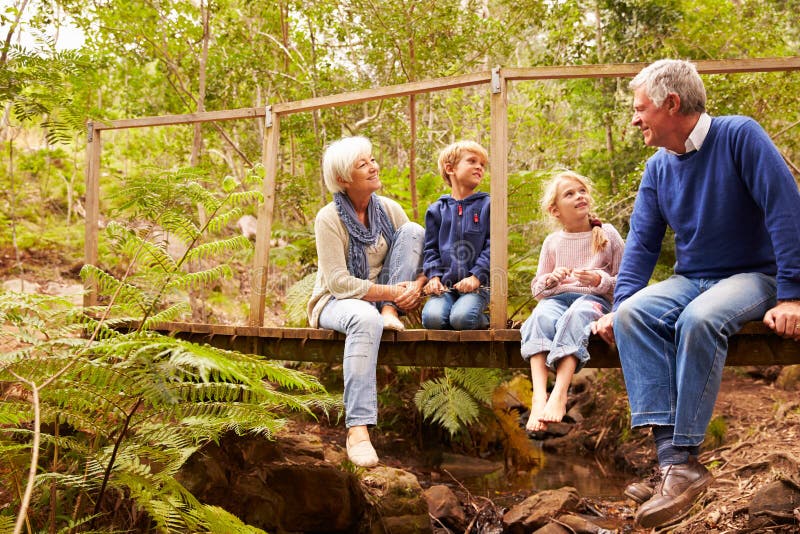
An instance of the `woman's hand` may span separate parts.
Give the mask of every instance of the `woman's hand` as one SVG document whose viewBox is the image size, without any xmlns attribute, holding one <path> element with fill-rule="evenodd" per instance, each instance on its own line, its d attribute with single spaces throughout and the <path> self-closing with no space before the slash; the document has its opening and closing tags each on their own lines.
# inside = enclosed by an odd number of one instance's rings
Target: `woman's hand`
<svg viewBox="0 0 800 534">
<path fill-rule="evenodd" d="M 421 298 L 420 284 L 416 282 L 401 282 L 392 287 L 399 289 L 400 294 L 393 301 L 395 305 L 403 311 L 408 312 L 415 309 L 419 305 Z"/>
<path fill-rule="evenodd" d="M 474 275 L 470 275 L 469 277 L 465 278 L 454 284 L 453 288 L 462 293 L 470 293 L 476 291 L 480 286 L 480 280 Z"/>
<path fill-rule="evenodd" d="M 447 289 L 441 282 L 440 278 L 438 276 L 430 279 L 424 287 L 422 292 L 426 295 L 439 295 L 445 292 Z"/>
<path fill-rule="evenodd" d="M 587 286 L 595 287 L 599 286 L 602 280 L 601 275 L 595 270 L 573 270 L 572 274 L 582 285 Z"/>
</svg>

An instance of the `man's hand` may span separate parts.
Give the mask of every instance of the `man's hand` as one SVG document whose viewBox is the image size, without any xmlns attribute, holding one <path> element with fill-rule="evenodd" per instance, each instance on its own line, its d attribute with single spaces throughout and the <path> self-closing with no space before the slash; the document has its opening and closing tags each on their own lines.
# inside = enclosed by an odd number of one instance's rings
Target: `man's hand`
<svg viewBox="0 0 800 534">
<path fill-rule="evenodd" d="M 465 278 L 454 284 L 453 288 L 462 293 L 470 293 L 476 291 L 480 286 L 480 281 L 475 275 L 471 275 Z"/>
<path fill-rule="evenodd" d="M 780 336 L 786 338 L 800 341 L 800 301 L 783 301 L 773 308 L 767 311 L 763 319 L 764 324 Z"/>
<path fill-rule="evenodd" d="M 600 317 L 598 320 L 591 323 L 591 329 L 592 333 L 598 335 L 610 345 L 616 344 L 613 329 L 613 321 L 614 313 L 612 312 Z"/>
</svg>

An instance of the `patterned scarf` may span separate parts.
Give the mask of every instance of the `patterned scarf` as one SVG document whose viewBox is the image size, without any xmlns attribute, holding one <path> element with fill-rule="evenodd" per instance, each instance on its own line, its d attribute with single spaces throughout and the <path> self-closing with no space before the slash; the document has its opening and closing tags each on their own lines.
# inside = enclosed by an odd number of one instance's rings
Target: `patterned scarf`
<svg viewBox="0 0 800 534">
<path fill-rule="evenodd" d="M 379 199 L 374 193 L 371 195 L 367 209 L 367 219 L 370 224 L 370 228 L 365 227 L 358 219 L 351 201 L 344 192 L 334 193 L 334 201 L 337 213 L 348 231 L 350 237 L 347 258 L 348 271 L 355 277 L 366 280 L 369 276 L 369 269 L 366 252 L 366 247 L 374 245 L 378 239 L 382 234 L 389 247 L 392 245 L 395 229 Z"/>
</svg>

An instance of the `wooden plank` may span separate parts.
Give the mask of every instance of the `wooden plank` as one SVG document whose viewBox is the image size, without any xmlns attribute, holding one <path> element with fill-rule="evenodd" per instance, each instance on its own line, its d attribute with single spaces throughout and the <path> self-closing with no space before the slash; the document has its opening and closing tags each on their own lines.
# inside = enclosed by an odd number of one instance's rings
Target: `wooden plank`
<svg viewBox="0 0 800 534">
<path fill-rule="evenodd" d="M 131 119 L 123 119 L 104 122 L 96 121 L 96 130 L 111 130 L 185 124 L 258 118 L 265 116 L 265 107 L 251 107 L 230 110 L 208 111 L 186 114 L 154 116 Z"/>
<path fill-rule="evenodd" d="M 89 122 L 87 126 L 87 133 L 88 137 L 86 150 L 85 191 L 85 225 L 84 264 L 97 266 L 98 262 L 99 202 L 99 185 L 101 154 L 102 147 L 100 131 L 95 130 L 94 123 Z M 87 307 L 97 305 L 97 288 L 94 282 L 87 280 L 84 284 L 85 293 L 83 297 L 83 305 Z"/>
<path fill-rule="evenodd" d="M 492 90 L 490 101 L 491 140 L 490 155 L 491 188 L 490 241 L 490 271 L 489 275 L 490 297 L 490 327 L 496 329 L 505 328 L 507 319 L 508 267 L 508 252 L 507 241 L 508 235 L 507 198 L 508 190 L 507 179 L 508 129 L 507 96 L 507 84 L 503 72 L 498 68 L 493 71 Z"/>
<path fill-rule="evenodd" d="M 367 101 L 406 96 L 431 92 L 489 83 L 490 73 L 485 71 L 476 73 L 407 83 L 391 86 L 368 89 L 319 97 L 293 102 L 277 103 L 273 105 L 273 111 L 280 114 L 294 113 L 361 103 Z"/>
<path fill-rule="evenodd" d="M 424 329 L 409 329 L 397 333 L 396 337 L 396 341 L 405 343 L 410 342 L 423 341 L 427 339 L 427 334 L 428 330 Z"/>
<path fill-rule="evenodd" d="M 510 341 L 520 341 L 520 329 L 498 329 L 494 331 L 494 339 L 497 341 L 501 341 L 505 342 Z"/>
<path fill-rule="evenodd" d="M 463 342 L 490 342 L 494 340 L 494 330 L 464 330 L 460 332 L 460 340 Z"/>
<path fill-rule="evenodd" d="M 272 113 L 271 119 L 267 125 L 263 141 L 262 162 L 265 172 L 265 177 L 262 186 L 262 192 L 264 199 L 258 210 L 257 231 L 253 269 L 250 282 L 251 287 L 249 321 L 250 326 L 262 326 L 264 322 L 264 314 L 266 291 L 269 268 L 269 255 L 271 232 L 278 168 L 278 162 L 280 146 L 280 114 Z"/>
<path fill-rule="evenodd" d="M 458 331 L 446 330 L 429 330 L 427 334 L 427 339 L 431 341 L 458 342 L 460 341 L 460 334 Z"/>
<path fill-rule="evenodd" d="M 627 63 L 619 64 L 582 65 L 568 66 L 548 66 L 525 68 L 504 68 L 503 73 L 506 79 L 514 81 L 583 78 L 632 77 L 650 63 Z M 791 57 L 735 59 L 723 60 L 705 60 L 693 61 L 700 74 L 712 74 L 783 71 L 800 70 L 800 55 Z"/>
</svg>

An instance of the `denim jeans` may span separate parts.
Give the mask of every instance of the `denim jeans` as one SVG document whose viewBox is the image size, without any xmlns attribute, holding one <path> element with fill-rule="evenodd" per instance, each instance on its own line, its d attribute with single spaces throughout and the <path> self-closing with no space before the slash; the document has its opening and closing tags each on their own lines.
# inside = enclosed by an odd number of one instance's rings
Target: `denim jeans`
<svg viewBox="0 0 800 534">
<path fill-rule="evenodd" d="M 712 415 L 720 384 L 730 336 L 734 334 L 748 321 L 762 319 L 767 310 L 776 305 L 776 282 L 774 277 L 758 273 L 744 273 L 721 279 L 692 279 L 676 275 L 665 281 L 646 287 L 619 305 L 614 317 L 614 330 L 630 403 L 632 427 L 645 426 L 674 426 L 673 444 L 677 446 L 695 446 L 701 444 Z"/>
<path fill-rule="evenodd" d="M 383 321 L 379 311 L 378 304 L 359 299 L 332 299 L 323 308 L 319 321 L 320 327 L 334 330 L 346 334 L 343 360 L 345 421 L 346 427 L 377 424 L 377 400 L 376 369 L 380 341 L 383 330 Z M 422 250 L 424 239 L 424 231 L 417 223 L 406 223 L 397 230 L 392 247 L 387 254 L 379 279 L 379 283 L 391 284 L 415 280 L 421 269 Z"/>
<path fill-rule="evenodd" d="M 460 293 L 456 290 L 452 289 L 442 294 L 430 297 L 423 308 L 421 317 L 423 328 L 442 330 L 446 329 L 465 330 L 486 329 L 489 324 L 489 318 L 485 312 L 489 298 L 489 291 L 485 289 L 479 289 L 475 292 L 467 293 Z"/>
<path fill-rule="evenodd" d="M 573 355 L 578 359 L 577 371 L 583 368 L 590 359 L 587 349 L 590 332 L 590 323 L 610 311 L 610 303 L 603 297 L 570 292 L 558 294 L 541 300 L 534 309 L 531 316 L 521 326 L 521 355 L 526 361 L 536 354 L 547 352 L 546 361 L 548 368 L 555 370 L 559 360 L 566 356 Z"/>
</svg>

